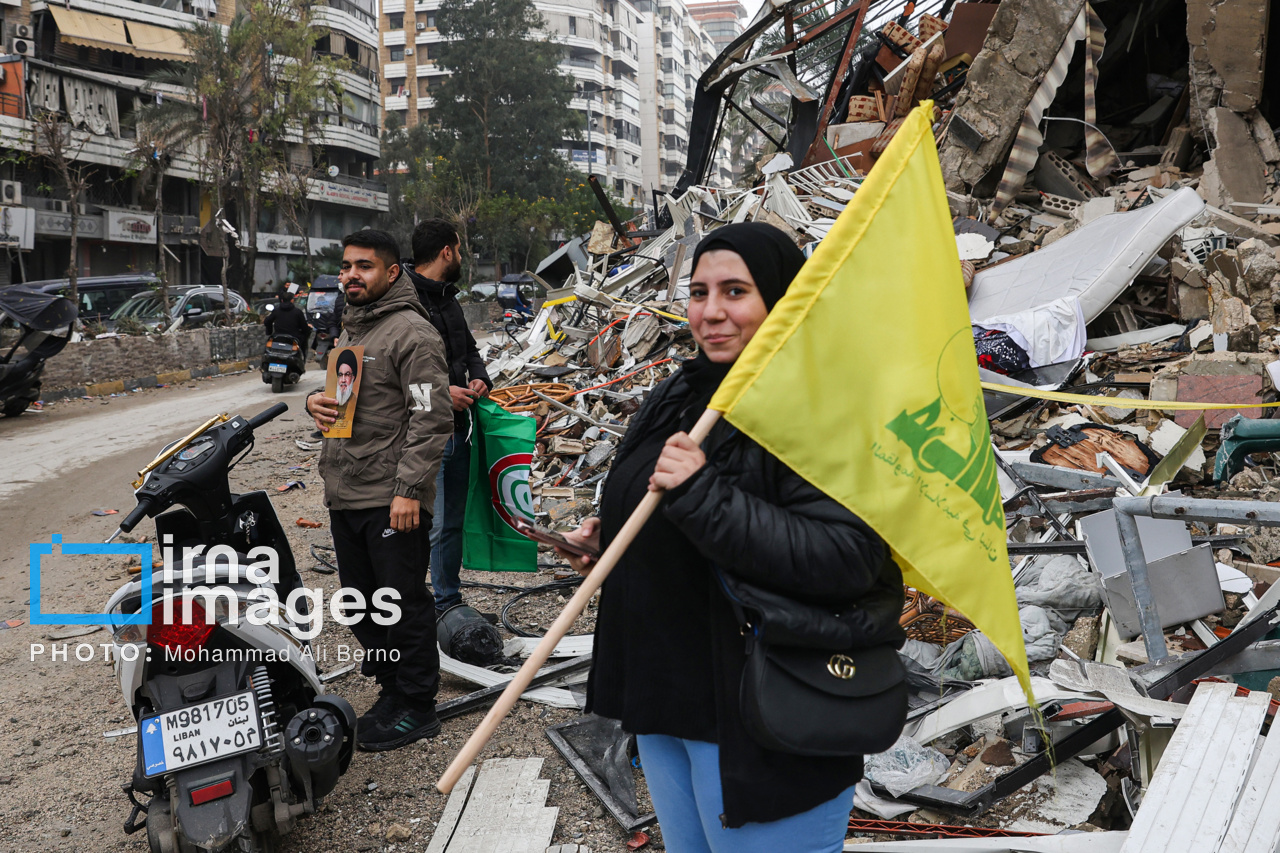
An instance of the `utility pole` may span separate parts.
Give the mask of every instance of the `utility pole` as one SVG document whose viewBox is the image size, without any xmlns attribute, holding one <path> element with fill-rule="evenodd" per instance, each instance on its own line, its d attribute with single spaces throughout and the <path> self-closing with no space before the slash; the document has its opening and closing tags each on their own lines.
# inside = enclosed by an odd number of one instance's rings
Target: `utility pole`
<svg viewBox="0 0 1280 853">
<path fill-rule="evenodd" d="M 579 93 L 586 96 L 588 108 L 587 124 L 588 144 L 588 175 L 594 175 L 594 157 L 593 128 L 594 117 L 592 108 L 593 96 L 596 92 L 601 92 L 602 108 L 603 113 L 603 93 L 616 91 L 616 87 L 601 87 L 586 83 L 579 84 Z"/>
</svg>

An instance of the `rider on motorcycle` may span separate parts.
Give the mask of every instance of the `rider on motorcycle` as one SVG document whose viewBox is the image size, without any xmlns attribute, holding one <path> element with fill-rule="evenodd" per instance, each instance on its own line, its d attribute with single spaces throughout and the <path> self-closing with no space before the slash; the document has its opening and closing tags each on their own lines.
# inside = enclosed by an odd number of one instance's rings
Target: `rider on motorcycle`
<svg viewBox="0 0 1280 853">
<path fill-rule="evenodd" d="M 264 326 L 268 336 L 278 333 L 290 335 L 298 342 L 305 359 L 311 332 L 313 328 L 306 318 L 306 314 L 293 303 L 294 293 L 287 288 L 281 292 L 279 305 L 264 318 Z M 296 288 L 296 284 L 290 286 Z"/>
</svg>

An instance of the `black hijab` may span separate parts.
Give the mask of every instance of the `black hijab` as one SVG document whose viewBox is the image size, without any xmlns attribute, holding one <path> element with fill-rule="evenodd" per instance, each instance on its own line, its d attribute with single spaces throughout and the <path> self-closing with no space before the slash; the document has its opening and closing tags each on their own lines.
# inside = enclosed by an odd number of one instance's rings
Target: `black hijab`
<svg viewBox="0 0 1280 853">
<path fill-rule="evenodd" d="M 793 241 L 782 231 L 774 226 L 756 222 L 744 222 L 720 227 L 704 237 L 695 250 L 692 263 L 695 271 L 701 255 L 707 251 L 726 249 L 734 252 L 742 258 L 762 295 L 767 308 L 771 310 L 784 293 L 807 259 Z"/>
</svg>

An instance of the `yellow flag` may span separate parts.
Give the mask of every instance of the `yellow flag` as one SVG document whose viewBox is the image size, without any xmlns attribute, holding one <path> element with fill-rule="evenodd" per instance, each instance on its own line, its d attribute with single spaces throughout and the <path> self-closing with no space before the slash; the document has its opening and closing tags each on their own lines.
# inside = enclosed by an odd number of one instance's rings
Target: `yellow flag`
<svg viewBox="0 0 1280 853">
<path fill-rule="evenodd" d="M 968 617 L 1004 655 L 1030 697 L 1029 673 L 1007 552 L 1004 519 L 954 233 L 931 127 L 932 101 L 912 111 L 855 196 L 724 379 L 710 406 L 807 480 L 869 523 L 887 542 L 909 585 L 936 597 Z"/>
</svg>

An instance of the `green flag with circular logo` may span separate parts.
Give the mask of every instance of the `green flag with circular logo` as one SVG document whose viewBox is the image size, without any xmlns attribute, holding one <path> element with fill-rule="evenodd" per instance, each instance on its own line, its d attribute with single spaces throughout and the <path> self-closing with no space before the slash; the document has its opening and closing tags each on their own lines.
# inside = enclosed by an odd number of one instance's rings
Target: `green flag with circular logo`
<svg viewBox="0 0 1280 853">
<path fill-rule="evenodd" d="M 496 571 L 536 571 L 537 544 L 515 530 L 513 521 L 518 517 L 533 522 L 534 516 L 529 477 L 535 445 L 536 425 L 534 419 L 510 413 L 488 399 L 480 399 L 471 408 L 473 424 L 469 488 L 464 524 L 463 564 L 466 569 Z"/>
</svg>

